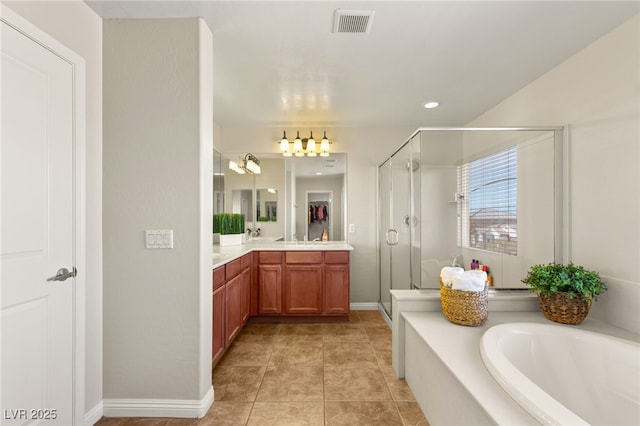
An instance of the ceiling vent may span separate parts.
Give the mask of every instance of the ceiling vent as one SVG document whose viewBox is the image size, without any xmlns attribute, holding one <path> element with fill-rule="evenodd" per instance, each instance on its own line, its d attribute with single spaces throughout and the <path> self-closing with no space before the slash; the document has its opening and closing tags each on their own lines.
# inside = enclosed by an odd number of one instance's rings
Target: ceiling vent
<svg viewBox="0 0 640 426">
<path fill-rule="evenodd" d="M 333 33 L 343 33 L 360 34 L 369 33 L 372 23 L 375 11 L 371 10 L 348 10 L 336 9 L 334 17 Z"/>
</svg>

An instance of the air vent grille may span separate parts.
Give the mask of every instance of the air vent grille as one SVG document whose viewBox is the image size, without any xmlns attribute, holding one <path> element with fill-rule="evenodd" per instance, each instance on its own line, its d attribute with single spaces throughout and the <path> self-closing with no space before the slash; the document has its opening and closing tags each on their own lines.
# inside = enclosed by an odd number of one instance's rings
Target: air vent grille
<svg viewBox="0 0 640 426">
<path fill-rule="evenodd" d="M 333 33 L 345 33 L 358 34 L 369 33 L 375 12 L 371 10 L 348 10 L 336 9 L 334 17 L 334 24 Z"/>
</svg>

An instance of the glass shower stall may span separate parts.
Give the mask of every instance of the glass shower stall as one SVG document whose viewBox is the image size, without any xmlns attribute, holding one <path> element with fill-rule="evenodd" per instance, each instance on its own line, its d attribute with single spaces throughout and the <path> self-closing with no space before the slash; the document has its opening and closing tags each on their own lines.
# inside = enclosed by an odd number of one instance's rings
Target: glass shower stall
<svg viewBox="0 0 640 426">
<path fill-rule="evenodd" d="M 422 128 L 417 130 L 378 167 L 379 201 L 378 219 L 380 306 L 391 319 L 391 289 L 426 291 L 439 289 L 440 268 L 457 263 L 469 270 L 471 260 L 477 260 L 488 267 L 495 289 L 524 289 L 521 280 L 531 264 L 560 262 L 564 257 L 562 240 L 563 206 L 563 166 L 565 159 L 562 127 L 499 128 Z"/>
</svg>

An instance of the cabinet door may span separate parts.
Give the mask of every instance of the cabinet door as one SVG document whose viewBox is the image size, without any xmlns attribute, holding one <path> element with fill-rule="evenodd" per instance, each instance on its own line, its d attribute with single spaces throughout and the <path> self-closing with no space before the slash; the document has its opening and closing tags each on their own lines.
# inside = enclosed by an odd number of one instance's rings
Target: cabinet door
<svg viewBox="0 0 640 426">
<path fill-rule="evenodd" d="M 266 264 L 264 265 L 258 265 L 258 283 L 259 287 L 258 296 L 258 314 L 282 314 L 282 266 L 279 264 Z"/>
<path fill-rule="evenodd" d="M 240 278 L 242 291 L 241 292 L 241 317 L 242 325 L 246 323 L 250 315 L 251 288 L 251 268 L 246 268 L 241 274 Z"/>
<path fill-rule="evenodd" d="M 350 284 L 349 277 L 349 264 L 332 264 L 330 265 L 325 265 L 325 300 L 324 313 L 329 314 L 342 314 L 349 313 L 350 302 L 349 297 Z"/>
<path fill-rule="evenodd" d="M 226 279 L 225 272 L 225 266 L 221 266 L 213 270 L 213 289 L 214 291 L 221 286 L 225 284 Z"/>
<path fill-rule="evenodd" d="M 225 310 L 226 300 L 225 293 L 226 286 L 221 286 L 214 291 L 212 295 L 213 322 L 212 327 L 212 338 L 213 342 L 212 347 L 212 360 L 216 360 L 218 357 L 224 351 L 226 339 L 225 326 Z"/>
<path fill-rule="evenodd" d="M 322 293 L 322 264 L 317 264 L 307 265 L 301 264 L 285 265 L 285 313 L 290 314 L 321 314 L 323 309 Z"/>
<path fill-rule="evenodd" d="M 233 339 L 240 330 L 242 326 L 242 283 L 241 276 L 236 276 L 235 278 L 227 282 L 226 287 L 226 338 L 227 342 Z"/>
</svg>

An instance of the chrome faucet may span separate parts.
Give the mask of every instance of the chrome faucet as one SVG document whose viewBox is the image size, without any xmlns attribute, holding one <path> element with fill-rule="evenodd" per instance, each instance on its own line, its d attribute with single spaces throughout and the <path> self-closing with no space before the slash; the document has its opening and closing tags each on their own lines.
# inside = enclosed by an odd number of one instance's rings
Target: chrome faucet
<svg viewBox="0 0 640 426">
<path fill-rule="evenodd" d="M 314 238 L 312 241 L 312 243 L 320 242 L 320 238 Z"/>
<path fill-rule="evenodd" d="M 260 228 L 256 228 L 255 230 L 250 229 L 252 228 L 247 228 L 247 236 L 251 238 L 252 237 L 259 237 L 261 229 Z"/>
</svg>

